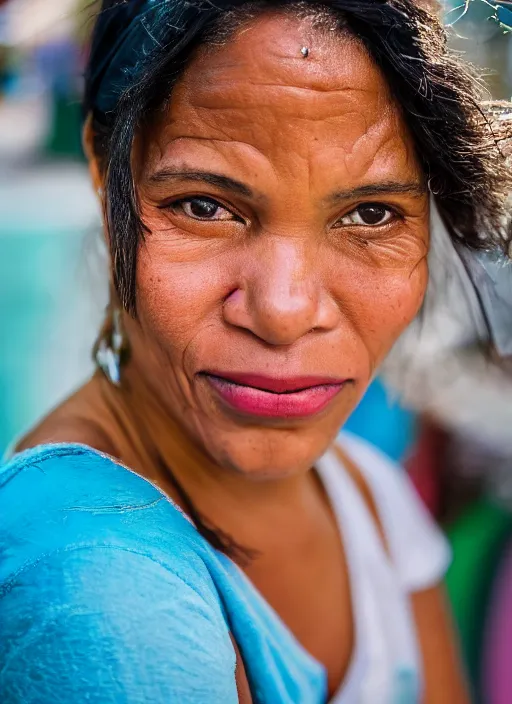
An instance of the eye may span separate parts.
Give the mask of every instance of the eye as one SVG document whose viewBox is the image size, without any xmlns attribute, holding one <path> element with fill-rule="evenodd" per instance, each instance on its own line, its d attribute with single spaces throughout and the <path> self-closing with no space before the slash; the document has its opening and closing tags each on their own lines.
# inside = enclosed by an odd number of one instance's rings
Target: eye
<svg viewBox="0 0 512 704">
<path fill-rule="evenodd" d="M 188 217 L 196 220 L 207 221 L 217 221 L 240 220 L 237 216 L 223 206 L 217 201 L 213 199 L 205 197 L 190 197 L 172 203 L 170 207 L 175 211 L 180 211 Z"/>
<path fill-rule="evenodd" d="M 349 213 L 341 218 L 335 223 L 335 227 L 346 226 L 359 226 L 374 227 L 386 224 L 397 217 L 397 213 L 392 209 L 382 204 L 376 203 L 367 203 L 359 206 Z"/>
</svg>

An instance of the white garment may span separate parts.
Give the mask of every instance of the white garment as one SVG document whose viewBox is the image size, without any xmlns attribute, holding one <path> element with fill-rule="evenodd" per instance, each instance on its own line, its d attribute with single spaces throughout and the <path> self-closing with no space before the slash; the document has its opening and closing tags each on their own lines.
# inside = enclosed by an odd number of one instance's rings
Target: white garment
<svg viewBox="0 0 512 704">
<path fill-rule="evenodd" d="M 423 688 L 423 675 L 410 599 L 412 593 L 427 589 L 442 581 L 450 562 L 451 554 L 448 543 L 427 512 L 404 471 L 367 443 L 347 433 L 341 433 L 339 445 L 358 468 L 372 494 L 387 543 L 386 549 L 372 514 L 354 481 L 333 451 L 326 453 L 316 465 L 337 517 L 346 553 L 351 586 L 355 629 L 355 647 L 348 673 L 341 687 L 330 704 L 415 704 L 421 701 Z"/>
</svg>

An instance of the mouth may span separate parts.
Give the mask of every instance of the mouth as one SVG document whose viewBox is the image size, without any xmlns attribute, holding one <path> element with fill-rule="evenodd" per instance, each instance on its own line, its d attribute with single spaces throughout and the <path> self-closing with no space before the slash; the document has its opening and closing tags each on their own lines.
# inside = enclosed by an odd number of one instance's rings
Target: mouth
<svg viewBox="0 0 512 704">
<path fill-rule="evenodd" d="M 263 418 L 306 418 L 322 412 L 342 389 L 347 380 L 329 377 L 312 377 L 274 378 L 253 374 L 229 374 L 217 372 L 204 372 L 202 375 L 219 398 L 231 408 L 246 415 Z"/>
</svg>

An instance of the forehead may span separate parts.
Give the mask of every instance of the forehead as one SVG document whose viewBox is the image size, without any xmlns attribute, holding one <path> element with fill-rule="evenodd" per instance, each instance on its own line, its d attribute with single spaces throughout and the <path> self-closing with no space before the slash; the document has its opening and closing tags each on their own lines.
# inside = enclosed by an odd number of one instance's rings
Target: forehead
<svg viewBox="0 0 512 704">
<path fill-rule="evenodd" d="M 315 27 L 311 21 L 275 14 L 254 20 L 221 46 L 202 47 L 175 88 L 166 112 L 161 117 L 153 135 L 158 143 L 157 151 L 160 155 L 170 150 L 177 154 L 183 150 L 183 139 L 204 140 L 203 148 L 213 147 L 226 153 L 235 145 L 248 145 L 267 157 L 288 155 L 302 158 L 314 151 L 317 162 L 332 161 L 338 153 L 345 158 L 357 158 L 361 166 L 374 160 L 378 152 L 385 161 L 392 158 L 411 161 L 411 141 L 385 79 L 360 42 L 346 32 Z M 300 50 L 308 47 L 307 58 Z"/>
</svg>

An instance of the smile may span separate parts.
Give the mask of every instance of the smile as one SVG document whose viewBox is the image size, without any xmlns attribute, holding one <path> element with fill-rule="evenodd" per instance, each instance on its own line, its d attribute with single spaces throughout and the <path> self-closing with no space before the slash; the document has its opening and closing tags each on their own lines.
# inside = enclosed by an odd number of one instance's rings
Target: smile
<svg viewBox="0 0 512 704">
<path fill-rule="evenodd" d="M 305 418 L 321 412 L 342 389 L 346 380 L 321 377 L 300 377 L 285 379 L 279 379 L 250 374 L 234 374 L 204 373 L 204 376 L 217 395 L 230 407 L 245 414 L 265 418 Z"/>
</svg>

